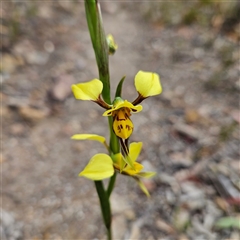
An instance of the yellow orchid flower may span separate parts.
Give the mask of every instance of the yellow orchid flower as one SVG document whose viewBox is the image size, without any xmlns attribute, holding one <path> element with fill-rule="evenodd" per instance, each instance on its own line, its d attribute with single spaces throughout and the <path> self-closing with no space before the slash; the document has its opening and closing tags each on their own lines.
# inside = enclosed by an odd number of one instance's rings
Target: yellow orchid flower
<svg viewBox="0 0 240 240">
<path fill-rule="evenodd" d="M 142 110 L 142 106 L 140 105 L 135 106 L 131 103 L 119 97 L 116 97 L 114 101 L 111 109 L 108 110 L 103 113 L 103 116 L 113 116 L 113 129 L 116 135 L 122 139 L 128 139 L 132 133 L 134 127 L 132 122 L 130 118 L 132 112 L 136 113 Z"/>
<path fill-rule="evenodd" d="M 135 113 L 142 111 L 142 106 L 138 104 L 146 98 L 150 96 L 153 96 L 161 93 L 162 91 L 159 75 L 155 73 L 149 72 L 139 71 L 135 77 L 135 86 L 139 94 L 139 95 L 132 103 L 126 100 L 124 100 L 120 97 L 116 97 L 111 106 L 102 100 L 101 95 L 103 89 L 103 85 L 101 81 L 97 79 L 94 79 L 88 82 L 76 84 L 72 85 L 72 90 L 74 95 L 76 99 L 85 100 L 90 100 L 95 102 L 107 110 L 103 114 L 103 116 L 113 116 L 113 128 L 114 132 L 120 139 L 122 148 L 126 149 L 125 150 L 125 155 L 128 155 L 127 143 L 126 141 L 131 135 L 133 131 L 134 126 L 130 118 L 132 112 Z M 109 41 L 113 41 L 112 35 L 109 35 Z"/>
<path fill-rule="evenodd" d="M 80 172 L 79 176 L 82 176 L 91 180 L 100 180 L 111 177 L 114 173 L 114 169 L 122 174 L 132 177 L 136 180 L 139 186 L 144 193 L 149 196 L 148 191 L 144 185 L 139 178 L 151 178 L 157 173 L 153 172 L 146 172 L 142 171 L 144 166 L 136 161 L 141 151 L 142 147 L 142 142 L 132 142 L 129 147 L 129 153 L 128 157 L 132 160 L 130 165 L 120 152 L 111 156 L 102 153 L 94 155 L 89 162 L 82 172 Z M 99 135 L 93 134 L 75 134 L 70 138 L 77 140 L 92 140 L 97 141 L 103 144 L 108 150 L 109 148 L 104 137 Z"/>
<path fill-rule="evenodd" d="M 97 181 L 95 180 L 100 180 L 111 177 L 114 173 L 114 170 L 112 160 L 110 156 L 106 154 L 101 153 L 93 156 L 87 165 L 82 172 L 79 173 L 79 176 L 82 176 L 91 180 Z"/>
</svg>

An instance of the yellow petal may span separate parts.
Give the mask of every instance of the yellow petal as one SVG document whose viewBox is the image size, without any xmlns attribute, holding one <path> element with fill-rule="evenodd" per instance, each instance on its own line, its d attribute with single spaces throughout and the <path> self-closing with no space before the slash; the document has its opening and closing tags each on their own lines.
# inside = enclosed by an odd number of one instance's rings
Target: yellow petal
<svg viewBox="0 0 240 240">
<path fill-rule="evenodd" d="M 135 162 L 134 163 L 134 169 L 130 167 L 132 166 L 127 165 L 123 170 L 123 172 L 127 174 L 128 175 L 129 175 L 133 176 L 137 174 L 143 169 L 143 165 L 139 164 L 141 163 Z"/>
<path fill-rule="evenodd" d="M 157 95 L 161 93 L 162 91 L 161 83 L 160 82 L 160 78 L 158 74 L 150 72 L 139 71 L 136 75 L 135 78 L 135 86 L 137 91 L 145 98 L 151 96 Z"/>
<path fill-rule="evenodd" d="M 134 127 L 132 122 L 128 116 L 125 113 L 124 109 L 120 109 L 116 115 L 116 117 L 114 117 L 113 128 L 114 131 L 117 136 L 123 139 L 128 139 L 132 133 L 133 131 L 133 127 Z"/>
<path fill-rule="evenodd" d="M 134 142 L 130 144 L 129 149 L 129 155 L 133 162 L 135 162 L 137 159 L 141 151 L 142 147 L 142 142 Z"/>
<path fill-rule="evenodd" d="M 94 79 L 88 82 L 76 84 L 72 85 L 72 91 L 76 99 L 85 100 L 90 100 L 94 101 L 97 100 L 102 91 L 103 87 L 103 85 L 101 81 L 97 79 Z"/>
<path fill-rule="evenodd" d="M 91 180 L 100 180 L 111 177 L 114 173 L 113 163 L 112 160 L 109 155 L 103 154 L 95 154 L 91 159 L 88 164 L 84 169 L 79 175 L 80 176 L 82 176 Z"/>
<path fill-rule="evenodd" d="M 71 139 L 78 140 L 93 140 L 97 141 L 101 143 L 104 143 L 105 142 L 105 138 L 103 136 L 92 134 L 76 134 L 72 136 Z"/>
<path fill-rule="evenodd" d="M 108 116 L 112 115 L 113 112 L 121 108 L 124 108 L 125 107 L 131 110 L 131 112 L 135 112 L 133 113 L 140 112 L 142 110 L 142 106 L 140 105 L 135 106 L 131 103 L 126 100 L 124 101 L 118 102 L 114 105 L 113 105 L 112 109 L 108 110 L 103 113 L 103 116 Z"/>
</svg>

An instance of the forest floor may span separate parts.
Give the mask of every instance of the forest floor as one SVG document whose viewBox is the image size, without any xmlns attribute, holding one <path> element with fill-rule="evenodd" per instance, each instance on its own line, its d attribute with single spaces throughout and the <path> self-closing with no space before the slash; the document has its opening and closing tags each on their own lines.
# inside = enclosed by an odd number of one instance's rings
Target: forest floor
<svg viewBox="0 0 240 240">
<path fill-rule="evenodd" d="M 240 168 L 239 159 L 240 121 L 239 98 L 240 83 L 239 74 L 239 46 L 236 40 L 212 28 L 208 28 L 198 25 L 171 27 L 149 21 L 136 10 L 134 3 L 114 2 L 102 2 L 102 14 L 106 33 L 112 33 L 119 47 L 115 55 L 110 57 L 111 86 L 113 93 L 120 79 L 126 74 L 126 78 L 123 88 L 123 98 L 132 101 L 137 95 L 134 86 L 134 76 L 140 70 L 156 72 L 160 75 L 163 91 L 161 95 L 149 98 L 142 103 L 144 111 L 132 116 L 135 129 L 130 141 L 143 141 L 143 148 L 139 161 L 148 169 L 152 169 L 158 173 L 153 179 L 144 182 L 152 197 L 147 198 L 141 191 L 133 179 L 118 175 L 111 201 L 113 212 L 113 227 L 114 239 L 175 240 L 215 240 L 224 239 L 239 240 L 239 213 L 240 195 L 239 174 Z M 3 26 L 1 32 L 3 39 L 1 75 L 2 75 L 1 98 L 2 140 L 3 154 L 0 160 L 2 180 L 0 230 L 3 240 L 25 240 L 52 239 L 56 240 L 105 239 L 105 231 L 93 182 L 77 176 L 91 158 L 97 152 L 106 152 L 98 142 L 70 140 L 71 135 L 78 133 L 91 133 L 108 136 L 107 118 L 101 116 L 104 110 L 92 102 L 75 100 L 70 89 L 71 84 L 99 78 L 85 18 L 84 3 L 60 2 L 53 3 L 38 3 L 36 8 L 28 8 L 22 3 L 2 4 L 2 19 L 8 19 L 10 15 L 21 16 L 18 23 L 13 22 L 11 27 L 15 29 L 15 35 L 10 35 L 9 29 Z"/>
</svg>

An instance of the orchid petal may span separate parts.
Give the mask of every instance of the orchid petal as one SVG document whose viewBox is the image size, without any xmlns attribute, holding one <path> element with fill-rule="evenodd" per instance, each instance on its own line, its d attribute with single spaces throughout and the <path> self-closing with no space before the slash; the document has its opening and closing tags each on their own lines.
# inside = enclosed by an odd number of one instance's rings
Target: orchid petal
<svg viewBox="0 0 240 240">
<path fill-rule="evenodd" d="M 137 162 L 134 162 L 134 169 L 132 168 L 128 165 L 123 169 L 123 172 L 127 174 L 127 175 L 134 176 L 140 173 L 140 171 L 144 168 L 143 165 Z"/>
<path fill-rule="evenodd" d="M 150 72 L 139 71 L 136 75 L 135 78 L 135 85 L 136 89 L 139 93 L 139 94 L 145 98 L 156 95 L 160 94 L 162 91 L 162 87 L 160 82 L 160 78 L 158 74 Z"/>
<path fill-rule="evenodd" d="M 140 105 L 135 106 L 131 103 L 126 100 L 121 102 L 120 102 L 113 106 L 112 109 L 110 109 L 104 112 L 103 115 L 104 116 L 110 116 L 113 114 L 111 113 L 121 108 L 125 107 L 130 109 L 132 113 L 133 111 L 134 113 L 142 111 L 142 106 Z"/>
<path fill-rule="evenodd" d="M 81 173 L 79 173 L 79 176 L 82 176 L 91 180 L 97 181 L 95 180 L 100 180 L 111 177 L 114 173 L 113 163 L 111 158 L 109 155 L 103 154 L 100 153 L 93 156 L 87 165 Z"/>
<path fill-rule="evenodd" d="M 90 80 L 92 81 L 76 84 L 72 85 L 72 91 L 76 99 L 83 100 L 89 100 L 96 101 L 99 97 L 102 91 L 103 87 L 103 85 L 101 81 L 97 79 Z"/>
<path fill-rule="evenodd" d="M 130 144 L 129 149 L 129 155 L 133 162 L 135 162 L 137 159 L 141 151 L 142 147 L 142 142 L 134 142 Z"/>
</svg>

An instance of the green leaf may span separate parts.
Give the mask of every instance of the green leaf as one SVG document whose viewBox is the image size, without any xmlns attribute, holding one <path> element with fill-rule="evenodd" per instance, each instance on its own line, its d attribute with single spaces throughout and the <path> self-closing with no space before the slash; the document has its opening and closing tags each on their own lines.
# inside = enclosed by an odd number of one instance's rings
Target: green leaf
<svg viewBox="0 0 240 240">
<path fill-rule="evenodd" d="M 122 86 L 126 76 L 124 76 L 120 81 L 118 84 L 115 95 L 115 99 L 117 97 L 121 97 L 122 90 Z"/>
<path fill-rule="evenodd" d="M 236 217 L 222 217 L 224 218 L 220 218 L 215 224 L 216 227 L 219 228 L 235 228 L 240 229 L 240 219 Z"/>
</svg>

